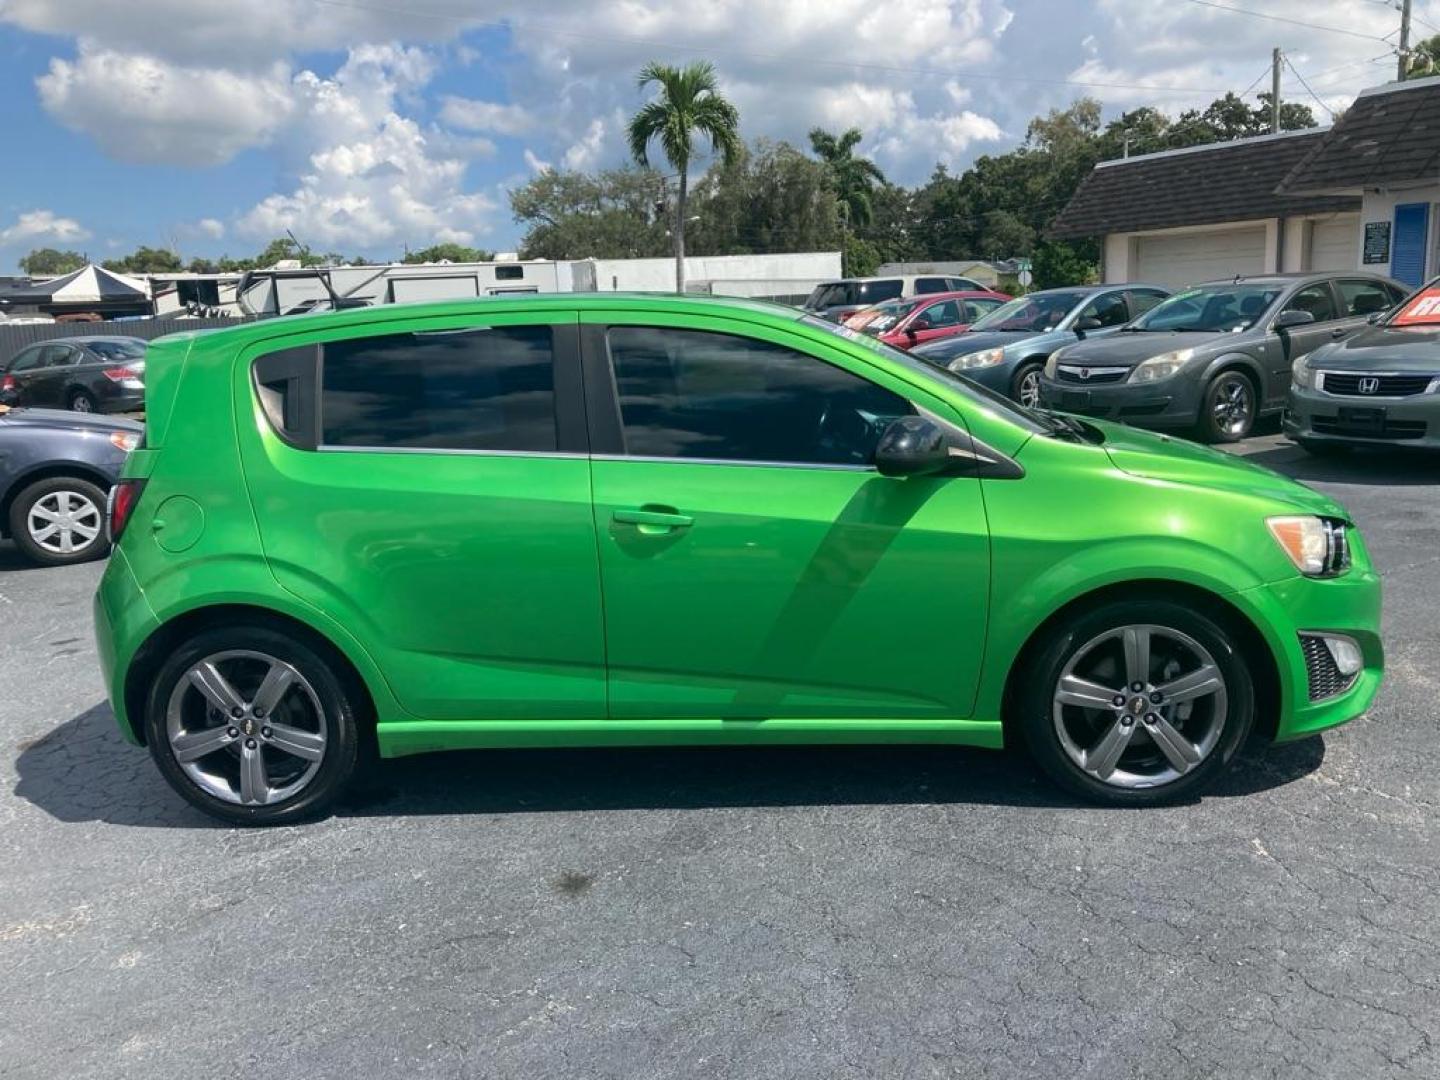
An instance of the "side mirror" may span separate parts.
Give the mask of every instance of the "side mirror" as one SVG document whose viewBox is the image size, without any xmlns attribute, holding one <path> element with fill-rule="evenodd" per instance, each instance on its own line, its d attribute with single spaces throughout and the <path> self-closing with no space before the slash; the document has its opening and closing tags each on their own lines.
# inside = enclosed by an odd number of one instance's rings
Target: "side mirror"
<svg viewBox="0 0 1440 1080">
<path fill-rule="evenodd" d="M 913 334 L 924 331 L 930 330 L 932 327 L 928 319 L 921 317 L 913 321 L 907 329 L 908 333 Z"/>
<path fill-rule="evenodd" d="M 1312 313 L 1298 309 L 1287 309 L 1279 314 L 1274 325 L 1277 330 L 1289 329 L 1312 324 L 1316 321 Z"/>
<path fill-rule="evenodd" d="M 1367 323 L 1374 325 L 1378 324 L 1386 312 L 1380 311 L 1368 314 Z"/>
<path fill-rule="evenodd" d="M 894 420 L 882 432 L 874 457 L 874 463 L 881 476 L 896 477 L 937 475 L 950 469 L 952 464 L 946 432 L 938 423 L 920 416 L 906 416 Z"/>
<path fill-rule="evenodd" d="M 1102 329 L 1103 325 L 1099 319 L 1094 317 L 1086 317 L 1078 320 L 1075 325 L 1075 329 L 1080 332 L 1092 331 Z"/>
</svg>

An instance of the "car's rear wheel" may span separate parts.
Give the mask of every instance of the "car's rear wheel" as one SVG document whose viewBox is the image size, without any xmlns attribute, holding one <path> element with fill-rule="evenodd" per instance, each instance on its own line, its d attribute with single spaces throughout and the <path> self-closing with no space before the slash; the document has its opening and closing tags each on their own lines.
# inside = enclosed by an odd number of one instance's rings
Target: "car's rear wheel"
<svg viewBox="0 0 1440 1080">
<path fill-rule="evenodd" d="M 68 406 L 70 410 L 85 413 L 91 413 L 99 411 L 96 400 L 89 392 L 82 389 L 78 389 L 72 392 L 68 400 Z"/>
<path fill-rule="evenodd" d="M 264 626 L 240 626 L 205 630 L 179 647 L 156 675 L 148 697 L 145 720 L 148 747 L 167 781 L 188 801 L 213 816 L 238 824 L 280 824 L 317 816 L 331 806 L 356 770 L 359 750 L 359 703 L 336 665 L 294 637 Z"/>
<path fill-rule="evenodd" d="M 57 566 L 83 562 L 103 556 L 109 549 L 104 523 L 105 492 L 92 482 L 76 477 L 50 477 L 36 482 L 23 489 L 11 504 L 9 516 L 9 532 L 19 548 L 32 561 L 45 565 Z"/>
<path fill-rule="evenodd" d="M 1020 365 L 1012 378 L 1011 393 L 1012 399 L 1027 407 L 1033 408 L 1040 406 L 1040 380 L 1042 364 L 1034 362 L 1027 362 Z"/>
<path fill-rule="evenodd" d="M 1224 371 L 1210 382 L 1203 396 L 1198 426 L 1200 435 L 1205 441 L 1213 443 L 1235 442 L 1247 437 L 1253 428 L 1258 409 L 1255 386 L 1247 375 L 1237 370 Z"/>
<path fill-rule="evenodd" d="M 1034 757 L 1047 774 L 1065 788 L 1095 802 L 1135 806 L 1174 802 L 1199 795 L 1226 767 L 1252 726 L 1255 696 L 1252 678 L 1238 645 L 1226 628 L 1199 611 L 1166 601 L 1122 601 L 1096 608 L 1055 628 L 1039 646 L 1032 670 L 1023 674 L 1018 719 Z"/>
</svg>

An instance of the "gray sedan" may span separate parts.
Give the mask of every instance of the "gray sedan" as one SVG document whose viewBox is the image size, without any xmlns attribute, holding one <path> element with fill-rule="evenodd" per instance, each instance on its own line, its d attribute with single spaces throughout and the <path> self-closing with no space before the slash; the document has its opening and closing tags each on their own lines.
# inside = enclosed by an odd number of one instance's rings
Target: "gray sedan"
<svg viewBox="0 0 1440 1080">
<path fill-rule="evenodd" d="M 1288 436 L 1312 453 L 1326 453 L 1356 445 L 1421 447 L 1440 450 L 1440 282 L 1439 278 L 1388 315 L 1341 342 L 1323 346 L 1293 365 L 1293 381 L 1284 429 Z"/>
<path fill-rule="evenodd" d="M 1403 284 L 1357 271 L 1343 274 L 1267 275 L 1209 283 L 1181 291 L 1107 339 L 1077 343 L 1052 353 L 1040 381 L 1040 403 L 1055 409 L 1130 422 L 1145 427 L 1192 427 L 1205 442 L 1230 442 L 1246 437 L 1259 416 L 1283 410 L 1294 361 L 1324 344 L 1344 338 L 1367 325 L 1368 318 L 1393 306 L 1406 294 Z"/>
<path fill-rule="evenodd" d="M 915 356 L 962 375 L 1028 406 L 1039 404 L 1039 376 L 1045 362 L 1055 349 L 1082 340 L 1105 337 L 1163 300 L 1170 292 L 1160 286 L 1141 284 L 1082 286 L 1037 291 L 1011 301 L 974 323 L 967 332 L 910 350 Z"/>
</svg>

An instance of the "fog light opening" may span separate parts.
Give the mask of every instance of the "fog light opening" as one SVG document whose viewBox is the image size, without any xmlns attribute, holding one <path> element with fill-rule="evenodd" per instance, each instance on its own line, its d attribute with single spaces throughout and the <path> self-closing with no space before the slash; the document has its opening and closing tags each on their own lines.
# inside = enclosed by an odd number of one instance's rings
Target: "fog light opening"
<svg viewBox="0 0 1440 1080">
<path fill-rule="evenodd" d="M 1357 674 L 1363 668 L 1363 655 L 1357 643 L 1352 638 L 1336 635 L 1321 635 L 1339 673 L 1348 678 Z"/>
</svg>

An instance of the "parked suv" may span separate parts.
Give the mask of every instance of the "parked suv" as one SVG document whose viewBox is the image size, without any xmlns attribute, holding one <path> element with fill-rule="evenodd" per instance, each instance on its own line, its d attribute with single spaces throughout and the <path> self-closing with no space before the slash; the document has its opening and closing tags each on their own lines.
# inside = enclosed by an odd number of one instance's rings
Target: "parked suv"
<svg viewBox="0 0 1440 1080">
<path fill-rule="evenodd" d="M 1341 274 L 1265 275 L 1208 283 L 1180 291 L 1106 340 L 1071 345 L 1052 353 L 1040 381 L 1040 399 L 1045 406 L 1089 416 L 1112 418 L 1147 427 L 1188 427 L 1207 442 L 1232 442 L 1248 436 L 1257 418 L 1284 409 L 1293 363 L 1323 344 L 1343 338 L 1365 326 L 1370 316 L 1395 304 L 1407 291 L 1401 283 L 1372 274 L 1352 272 Z"/>
<path fill-rule="evenodd" d="M 1227 455 L 1124 427 L 1035 413 L 859 333 L 777 306 L 736 300 L 599 294 L 412 305 L 276 319 L 154 343 L 150 370 L 168 392 L 151 402 L 145 447 L 134 451 L 112 499 L 115 548 L 94 604 L 100 656 L 117 721 L 188 800 L 231 822 L 279 822 L 320 811 L 342 790 L 365 743 L 387 756 L 468 747 L 927 741 L 996 747 L 1021 738 L 1052 778 L 1090 799 L 1133 806 L 1193 796 L 1217 777 L 1253 727 L 1283 740 L 1306 736 L 1362 713 L 1382 678 L 1378 580 L 1346 511 L 1329 497 Z"/>
<path fill-rule="evenodd" d="M 146 340 L 125 336 L 86 336 L 43 341 L 19 351 L 0 374 L 0 404 L 67 409 L 79 412 L 132 412 L 144 409 L 144 379 Z"/>
<path fill-rule="evenodd" d="M 1373 324 L 1338 343 L 1324 345 L 1295 362 L 1284 431 L 1300 446 L 1319 455 L 1360 445 L 1440 448 L 1440 281 L 1439 277 L 1386 315 L 1373 318 Z"/>
<path fill-rule="evenodd" d="M 882 302 L 929 294 L 963 291 L 992 291 L 972 279 L 953 275 L 894 275 L 885 277 L 851 278 L 821 283 L 815 287 L 804 305 L 804 310 L 833 322 L 841 322 L 858 311 Z"/>
</svg>

